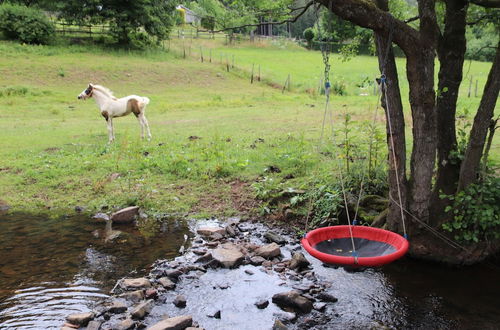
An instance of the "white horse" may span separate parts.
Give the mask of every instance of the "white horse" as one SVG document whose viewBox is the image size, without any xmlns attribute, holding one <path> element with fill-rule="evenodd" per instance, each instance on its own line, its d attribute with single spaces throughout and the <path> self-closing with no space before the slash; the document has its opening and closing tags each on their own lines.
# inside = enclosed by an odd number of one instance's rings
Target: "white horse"
<svg viewBox="0 0 500 330">
<path fill-rule="evenodd" d="M 131 95 L 118 99 L 114 97 L 112 93 L 108 88 L 98 85 L 94 85 L 89 83 L 88 87 L 78 95 L 78 99 L 84 99 L 94 97 L 102 116 L 106 119 L 110 144 L 115 140 L 112 121 L 113 118 L 125 116 L 132 113 L 136 116 L 141 126 L 141 138 L 144 138 L 144 131 L 146 128 L 148 139 L 149 141 L 151 139 L 151 135 L 148 122 L 145 116 L 146 105 L 150 102 L 149 98 L 135 95 Z"/>
</svg>

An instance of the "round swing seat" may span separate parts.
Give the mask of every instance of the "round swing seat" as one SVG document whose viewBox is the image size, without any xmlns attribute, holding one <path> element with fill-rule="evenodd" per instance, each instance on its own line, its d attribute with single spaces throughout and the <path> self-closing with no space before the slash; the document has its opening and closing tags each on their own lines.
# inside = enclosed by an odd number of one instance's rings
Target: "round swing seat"
<svg viewBox="0 0 500 330">
<path fill-rule="evenodd" d="M 404 256 L 408 250 L 409 246 L 407 239 L 393 232 L 373 227 L 340 225 L 335 226 L 319 228 L 307 233 L 301 242 L 303 247 L 309 254 L 325 263 L 342 266 L 359 267 L 378 267 L 392 262 Z M 352 230 L 352 239 L 354 240 L 355 254 L 353 251 L 350 227 Z"/>
</svg>

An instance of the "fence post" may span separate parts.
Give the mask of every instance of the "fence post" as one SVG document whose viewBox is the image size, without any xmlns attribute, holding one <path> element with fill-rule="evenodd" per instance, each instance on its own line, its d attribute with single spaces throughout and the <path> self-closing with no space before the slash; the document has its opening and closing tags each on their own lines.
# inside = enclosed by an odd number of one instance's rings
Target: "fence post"
<svg viewBox="0 0 500 330">
<path fill-rule="evenodd" d="M 475 86 L 475 97 L 479 96 L 478 95 L 478 79 L 476 79 Z"/>
<path fill-rule="evenodd" d="M 257 80 L 260 81 L 261 81 L 261 67 L 259 63 L 258 70 L 258 76 Z"/>
<path fill-rule="evenodd" d="M 251 79 L 251 84 L 253 84 L 254 78 L 254 66 L 256 65 L 252 64 Z"/>
<path fill-rule="evenodd" d="M 209 62 L 212 63 L 212 49 L 210 49 L 209 52 Z"/>
<path fill-rule="evenodd" d="M 471 74 L 469 84 L 468 94 L 468 98 L 472 97 L 471 96 L 472 82 L 473 77 Z"/>
<path fill-rule="evenodd" d="M 203 53 L 201 45 L 200 47 L 200 57 L 202 64 L 204 62 Z"/>
<path fill-rule="evenodd" d="M 236 67 L 235 66 L 234 64 L 235 62 L 235 55 L 232 55 L 232 68 Z"/>
<path fill-rule="evenodd" d="M 226 69 L 228 73 L 230 70 L 229 60 L 226 54 Z"/>
</svg>

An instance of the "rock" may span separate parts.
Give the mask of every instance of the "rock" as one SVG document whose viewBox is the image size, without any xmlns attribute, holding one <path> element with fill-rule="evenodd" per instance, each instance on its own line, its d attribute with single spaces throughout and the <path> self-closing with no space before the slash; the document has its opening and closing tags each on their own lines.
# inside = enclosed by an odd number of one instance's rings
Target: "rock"
<svg viewBox="0 0 500 330">
<path fill-rule="evenodd" d="M 125 312 L 127 309 L 127 305 L 124 303 L 116 300 L 114 301 L 113 301 L 111 305 L 107 308 L 107 312 L 116 314 Z"/>
<path fill-rule="evenodd" d="M 118 230 L 110 230 L 105 232 L 105 242 L 111 242 L 123 236 L 123 232 Z"/>
<path fill-rule="evenodd" d="M 207 314 L 207 316 L 212 318 L 219 319 L 221 318 L 221 312 L 222 311 L 218 310 L 217 311 Z"/>
<path fill-rule="evenodd" d="M 10 205 L 8 205 L 5 201 L 1 200 L 0 201 L 0 212 L 6 212 L 10 209 Z"/>
<path fill-rule="evenodd" d="M 264 258 L 268 259 L 276 257 L 280 255 L 281 251 L 279 245 L 275 243 L 270 243 L 272 244 L 265 245 L 258 248 L 255 252 L 255 254 Z"/>
<path fill-rule="evenodd" d="M 238 249 L 238 247 L 232 244 L 226 244 L 212 251 L 212 255 L 213 259 L 220 263 L 223 267 L 227 268 L 231 268 L 236 267 L 243 261 L 244 257 L 243 253 Z"/>
<path fill-rule="evenodd" d="M 142 319 L 148 314 L 149 314 L 154 304 L 153 300 L 148 300 L 141 303 L 134 307 L 131 313 L 131 317 L 134 319 Z"/>
<path fill-rule="evenodd" d="M 61 329 L 61 330 L 65 330 L 78 329 L 79 327 L 79 326 L 74 324 L 68 323 L 64 323 L 64 324 Z"/>
<path fill-rule="evenodd" d="M 125 224 L 133 222 L 135 219 L 139 214 L 139 207 L 137 206 L 131 206 L 126 208 L 125 208 L 118 211 L 112 214 L 110 218 L 113 222 L 114 223 Z"/>
<path fill-rule="evenodd" d="M 158 297 L 158 293 L 156 289 L 152 288 L 150 288 L 145 291 L 145 295 L 146 299 L 156 299 Z"/>
<path fill-rule="evenodd" d="M 187 304 L 186 298 L 182 295 L 177 295 L 173 302 L 174 305 L 179 308 L 183 308 L 186 307 L 186 302 Z"/>
<path fill-rule="evenodd" d="M 313 304 L 313 308 L 318 311 L 323 311 L 325 309 L 326 305 L 327 304 L 322 302 L 318 302 Z"/>
<path fill-rule="evenodd" d="M 250 263 L 255 266 L 261 265 L 262 263 L 266 261 L 266 259 L 260 256 L 255 256 L 250 258 Z"/>
<path fill-rule="evenodd" d="M 84 211 L 84 207 L 80 206 L 75 206 L 75 212 L 80 213 Z"/>
<path fill-rule="evenodd" d="M 321 292 L 316 296 L 319 300 L 329 302 L 337 302 L 338 300 L 339 299 L 330 294 L 325 292 Z"/>
<path fill-rule="evenodd" d="M 264 300 L 260 300 L 255 303 L 255 306 L 260 309 L 264 309 L 269 305 L 269 301 L 266 299 L 262 299 Z"/>
<path fill-rule="evenodd" d="M 177 282 L 179 277 L 184 273 L 179 270 L 175 269 L 169 269 L 164 271 L 164 275 L 171 279 L 172 281 Z"/>
<path fill-rule="evenodd" d="M 121 322 L 120 323 L 116 328 L 112 328 L 114 329 L 119 330 L 129 330 L 134 329 L 136 325 L 134 321 L 132 319 L 128 318 L 127 318 Z"/>
<path fill-rule="evenodd" d="M 226 232 L 224 228 L 216 227 L 212 227 L 204 226 L 206 227 L 201 227 L 197 229 L 197 233 L 200 235 L 209 237 L 212 236 L 214 235 L 212 234 L 218 234 L 223 236 Z"/>
<path fill-rule="evenodd" d="M 281 245 L 286 243 L 286 240 L 281 236 L 271 231 L 269 231 L 265 233 L 264 236 L 268 241 L 272 243 L 273 242 Z"/>
<path fill-rule="evenodd" d="M 225 234 L 229 237 L 234 237 L 236 236 L 236 232 L 233 226 L 227 225 L 229 226 L 226 226 L 225 230 Z"/>
<path fill-rule="evenodd" d="M 104 223 L 110 220 L 109 216 L 107 214 L 103 213 L 97 213 L 91 218 L 97 222 L 102 223 Z"/>
<path fill-rule="evenodd" d="M 167 277 L 163 277 L 159 279 L 158 280 L 158 281 L 165 289 L 170 290 L 175 289 L 176 284 L 171 280 Z"/>
<path fill-rule="evenodd" d="M 122 294 L 119 296 L 125 299 L 134 302 L 138 302 L 144 299 L 145 296 L 143 290 L 135 290 L 137 291 L 127 292 Z"/>
<path fill-rule="evenodd" d="M 87 326 L 86 330 L 99 330 L 102 323 L 102 322 L 94 320 L 95 321 L 90 321 Z"/>
<path fill-rule="evenodd" d="M 284 322 L 290 322 L 296 319 L 297 315 L 295 313 L 291 312 L 288 312 L 282 311 L 280 312 L 279 312 L 272 314 L 278 318 L 276 319 L 278 319 Z"/>
<path fill-rule="evenodd" d="M 288 330 L 288 328 L 278 319 L 276 319 L 274 324 L 272 328 L 272 330 Z"/>
<path fill-rule="evenodd" d="M 191 249 L 191 253 L 192 252 L 197 255 L 202 256 L 206 254 L 207 252 L 207 250 L 205 249 Z"/>
<path fill-rule="evenodd" d="M 248 269 L 247 270 L 246 268 L 245 273 L 249 275 L 254 275 L 254 272 L 252 270 Z"/>
<path fill-rule="evenodd" d="M 94 317 L 94 313 L 90 312 L 86 312 L 88 313 L 82 313 L 72 314 L 66 317 L 66 321 L 70 323 L 75 324 L 80 326 L 84 326 L 88 324 Z"/>
<path fill-rule="evenodd" d="M 133 289 L 146 288 L 150 288 L 151 284 L 149 280 L 145 278 L 135 278 L 133 279 L 123 279 L 120 285 L 122 288 L 128 290 Z"/>
<path fill-rule="evenodd" d="M 183 330 L 192 325 L 192 317 L 190 316 L 176 316 L 178 317 L 174 317 L 163 320 L 148 328 L 148 330 Z"/>
<path fill-rule="evenodd" d="M 196 263 L 200 262 L 205 263 L 211 261 L 213 258 L 211 253 L 207 253 L 202 256 L 201 256 L 195 260 Z"/>
<path fill-rule="evenodd" d="M 306 298 L 301 296 L 297 291 L 294 290 L 286 292 L 280 293 L 275 294 L 272 298 L 272 302 L 276 304 L 282 308 L 287 307 L 291 307 L 298 310 L 303 313 L 308 313 L 312 310 L 313 306 L 312 302 Z"/>
<path fill-rule="evenodd" d="M 310 265 L 310 263 L 305 257 L 303 253 L 299 252 L 295 252 L 293 255 L 289 265 L 290 269 L 295 269 L 299 270 L 306 267 Z"/>
</svg>

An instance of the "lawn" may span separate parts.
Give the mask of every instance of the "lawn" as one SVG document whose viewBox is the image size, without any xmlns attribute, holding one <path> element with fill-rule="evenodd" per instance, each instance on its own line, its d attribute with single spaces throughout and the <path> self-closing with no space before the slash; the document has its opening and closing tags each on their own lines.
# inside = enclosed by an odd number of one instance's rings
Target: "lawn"
<svg viewBox="0 0 500 330">
<path fill-rule="evenodd" d="M 322 65 L 320 53 L 282 44 L 224 46 L 217 42 L 203 41 L 197 46 L 192 45 L 191 55 L 184 59 L 179 52 L 180 40 L 173 39 L 169 46 L 170 52 L 157 51 L 143 52 L 113 51 L 91 46 L 30 46 L 0 41 L 0 198 L 12 206 L 13 211 L 55 210 L 68 213 L 76 206 L 84 206 L 88 211 L 109 210 L 136 203 L 148 210 L 169 213 L 188 213 L 200 216 L 239 214 L 246 211 L 256 211 L 255 197 L 268 198 L 271 192 L 306 190 L 332 176 L 338 166 L 349 167 L 356 175 L 365 167 L 370 140 L 375 147 L 378 162 L 373 164 L 382 174 L 385 153 L 382 115 L 379 111 L 372 135 L 367 133 L 377 101 L 376 95 L 359 96 L 364 91 L 371 95 L 372 86 L 362 89 L 355 85 L 377 75 L 375 59 L 368 57 L 356 57 L 346 64 L 333 57 L 332 77 L 342 77 L 347 95 L 333 97 L 330 109 L 334 112 L 335 143 L 319 145 L 323 122 L 324 96 L 317 93 Z M 133 94 L 148 96 L 151 100 L 146 113 L 153 135 L 152 142 L 139 139 L 140 128 L 134 116 L 114 120 L 116 142 L 108 146 L 106 127 L 94 101 L 79 101 L 76 97 L 90 82 L 103 85 L 114 91 L 117 97 Z M 481 90 L 489 64 L 473 62 L 470 71 L 479 81 Z M 462 89 L 458 113 L 477 107 L 479 97 L 466 98 Z M 253 63 L 260 64 L 263 81 L 250 84 L 249 74 Z M 212 47 L 213 62 L 201 62 L 194 51 Z M 225 64 L 214 60 L 222 51 L 236 65 L 228 72 Z M 283 92 L 280 87 L 290 73 L 292 90 Z M 328 120 L 322 141 L 332 137 Z M 341 145 L 340 151 L 331 145 Z"/>
</svg>

